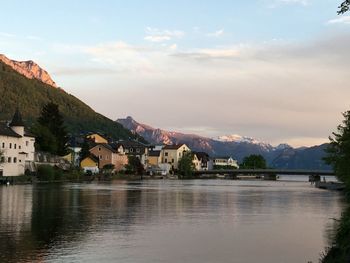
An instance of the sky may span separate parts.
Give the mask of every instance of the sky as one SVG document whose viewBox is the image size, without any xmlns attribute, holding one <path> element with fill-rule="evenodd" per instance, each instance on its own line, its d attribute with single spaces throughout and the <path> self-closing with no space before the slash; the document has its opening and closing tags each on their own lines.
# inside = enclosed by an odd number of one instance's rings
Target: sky
<svg viewBox="0 0 350 263">
<path fill-rule="evenodd" d="M 350 84 L 349 80 L 350 56 L 350 14 L 337 16 L 337 7 L 341 1 L 329 0 L 279 0 L 225 1 L 200 0 L 182 1 L 141 0 L 57 1 L 25 1 L 1 1 L 0 53 L 17 60 L 33 60 L 46 69 L 60 87 L 81 99 L 95 110 L 113 119 L 131 116 L 138 121 L 159 128 L 214 137 L 231 134 L 238 134 L 273 144 L 286 143 L 295 146 L 307 146 L 324 143 L 342 119 L 341 113 L 350 109 Z"/>
</svg>

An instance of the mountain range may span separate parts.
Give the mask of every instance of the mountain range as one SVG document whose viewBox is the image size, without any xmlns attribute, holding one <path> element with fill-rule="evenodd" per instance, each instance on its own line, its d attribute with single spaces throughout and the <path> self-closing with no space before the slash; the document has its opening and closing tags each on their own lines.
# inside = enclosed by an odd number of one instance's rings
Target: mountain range
<svg viewBox="0 0 350 263">
<path fill-rule="evenodd" d="M 192 150 L 206 152 L 213 157 L 222 156 L 230 156 L 241 162 L 244 157 L 251 154 L 260 154 L 264 156 L 270 167 L 285 169 L 330 169 L 330 167 L 324 163 L 322 159 L 325 155 L 324 150 L 328 144 L 310 147 L 294 148 L 287 144 L 281 144 L 277 146 L 273 146 L 267 143 L 261 142 L 253 138 L 236 135 L 237 134 L 221 136 L 217 138 L 210 138 L 193 134 L 188 134 L 177 132 L 163 130 L 158 128 L 154 128 L 148 125 L 140 123 L 129 116 L 123 119 L 119 119 L 116 121 L 132 132 L 141 136 L 151 143 L 156 144 L 175 144 L 184 143 L 189 146 Z"/>
</svg>

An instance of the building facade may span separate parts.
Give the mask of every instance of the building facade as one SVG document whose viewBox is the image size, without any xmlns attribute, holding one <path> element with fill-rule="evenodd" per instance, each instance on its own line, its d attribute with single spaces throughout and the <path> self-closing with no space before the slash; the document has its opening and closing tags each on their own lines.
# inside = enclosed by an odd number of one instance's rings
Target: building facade
<svg viewBox="0 0 350 263">
<path fill-rule="evenodd" d="M 0 165 L 0 176 L 17 176 L 25 174 L 26 167 L 30 166 L 34 162 L 35 146 L 35 137 L 27 132 L 25 130 L 24 123 L 22 119 L 21 114 L 17 108 L 12 120 L 9 124 L 0 124 L 0 150 L 1 154 Z"/>
<path fill-rule="evenodd" d="M 182 157 L 185 152 L 189 152 L 191 151 L 189 147 L 185 144 L 179 144 L 177 145 L 168 145 L 164 146 L 161 152 L 161 163 L 163 164 L 167 164 L 171 165 L 171 168 L 174 169 L 178 169 L 178 163 L 179 161 Z"/>
</svg>

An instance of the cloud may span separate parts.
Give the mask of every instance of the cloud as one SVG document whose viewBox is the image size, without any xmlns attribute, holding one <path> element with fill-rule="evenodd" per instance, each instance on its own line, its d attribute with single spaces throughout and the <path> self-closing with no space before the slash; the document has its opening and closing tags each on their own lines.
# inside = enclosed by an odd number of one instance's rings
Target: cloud
<svg viewBox="0 0 350 263">
<path fill-rule="evenodd" d="M 277 2 L 288 4 L 299 4 L 304 5 L 304 6 L 309 4 L 310 2 L 310 0 L 278 0 Z"/>
<path fill-rule="evenodd" d="M 328 21 L 327 24 L 350 24 L 350 16 L 341 16 L 341 17 L 333 19 Z"/>
<path fill-rule="evenodd" d="M 350 41 L 350 33 L 317 38 L 312 41 L 295 43 L 283 41 L 275 41 L 208 48 L 186 49 L 180 46 L 166 45 L 135 46 L 122 41 L 102 43 L 90 46 L 67 46 L 63 52 L 70 51 L 69 56 L 83 56 L 85 69 L 76 73 L 73 68 L 63 73 L 65 79 L 71 82 L 78 81 L 83 88 L 76 95 L 81 96 L 98 111 L 106 114 L 113 119 L 127 115 L 131 115 L 144 122 L 153 124 L 158 127 L 215 127 L 215 131 L 199 129 L 192 132 L 212 136 L 236 133 L 274 143 L 286 142 L 296 145 L 326 141 L 327 137 L 341 120 L 341 113 L 350 106 L 348 99 L 350 95 L 348 72 L 350 65 L 350 53 L 347 45 Z M 98 84 L 99 92 L 86 92 L 85 87 L 95 91 Z M 137 106 L 131 108 L 130 101 Z"/>
<path fill-rule="evenodd" d="M 239 57 L 241 51 L 237 48 L 209 48 L 207 49 L 197 49 L 192 51 L 184 52 L 180 52 L 172 54 L 172 56 L 181 58 L 192 59 L 200 60 L 217 59 L 230 59 Z"/>
<path fill-rule="evenodd" d="M 275 8 L 282 5 L 296 5 L 307 6 L 311 4 L 311 0 L 273 0 L 269 5 L 270 8 Z"/>
<path fill-rule="evenodd" d="M 146 34 L 148 35 L 143 38 L 147 41 L 154 42 L 162 42 L 171 40 L 175 38 L 181 38 L 183 37 L 185 33 L 183 31 L 175 30 L 162 30 L 155 28 L 147 27 L 146 30 Z"/>
<path fill-rule="evenodd" d="M 219 29 L 221 30 L 218 30 L 212 33 L 208 33 L 207 36 L 210 37 L 219 37 L 223 35 L 224 33 L 224 29 Z"/>
</svg>

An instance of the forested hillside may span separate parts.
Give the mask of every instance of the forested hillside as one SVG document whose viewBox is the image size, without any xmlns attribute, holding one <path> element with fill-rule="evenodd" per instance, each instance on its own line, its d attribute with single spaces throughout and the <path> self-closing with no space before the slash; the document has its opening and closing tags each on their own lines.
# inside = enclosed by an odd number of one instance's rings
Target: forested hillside
<svg viewBox="0 0 350 263">
<path fill-rule="evenodd" d="M 0 61 L 0 120 L 9 120 L 12 116 L 17 106 L 18 106 L 27 124 L 31 125 L 38 116 L 43 105 L 50 101 L 59 105 L 59 111 L 63 114 L 68 131 L 73 134 L 77 134 L 90 131 L 101 132 L 109 135 L 115 139 L 121 139 L 136 138 L 136 136 L 119 124 L 96 112 L 77 98 L 67 93 L 61 89 L 54 88 L 35 79 L 29 79 L 21 75 Z M 138 138 L 142 141 L 144 140 L 140 137 Z"/>
</svg>

